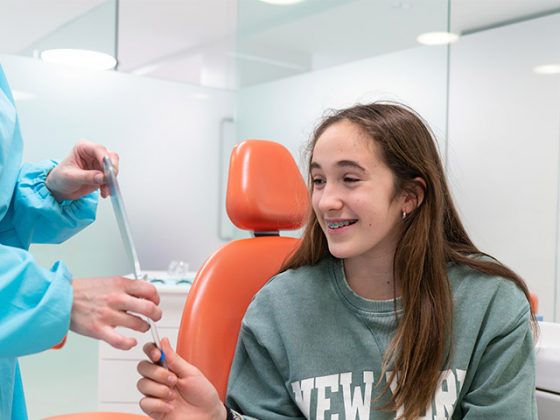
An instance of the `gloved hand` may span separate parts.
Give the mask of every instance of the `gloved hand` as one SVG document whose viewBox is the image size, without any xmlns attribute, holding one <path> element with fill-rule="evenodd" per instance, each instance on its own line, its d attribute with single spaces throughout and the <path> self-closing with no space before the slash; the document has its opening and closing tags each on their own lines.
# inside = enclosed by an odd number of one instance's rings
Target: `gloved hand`
<svg viewBox="0 0 560 420">
<path fill-rule="evenodd" d="M 123 336 L 115 331 L 115 326 L 123 327 L 146 333 L 150 325 L 136 314 L 145 316 L 157 322 L 162 316 L 162 312 L 159 306 L 160 299 L 156 288 L 150 283 L 143 281 L 116 276 L 104 278 L 81 278 L 72 280 L 73 294 L 73 302 L 70 329 L 79 334 L 102 340 L 116 348 L 124 350 L 128 350 L 137 344 L 134 338 Z"/>
<path fill-rule="evenodd" d="M 61 162 L 51 170 L 47 177 L 46 182 L 47 187 L 58 201 L 69 200 L 75 200 L 100 188 L 101 195 L 104 199 L 110 194 L 108 186 L 105 183 L 103 169 L 103 157 L 108 154 L 117 174 L 118 168 L 119 157 L 116 152 L 111 152 L 104 146 L 90 142 L 86 140 L 80 140 L 73 148 L 70 154 Z"/>
</svg>

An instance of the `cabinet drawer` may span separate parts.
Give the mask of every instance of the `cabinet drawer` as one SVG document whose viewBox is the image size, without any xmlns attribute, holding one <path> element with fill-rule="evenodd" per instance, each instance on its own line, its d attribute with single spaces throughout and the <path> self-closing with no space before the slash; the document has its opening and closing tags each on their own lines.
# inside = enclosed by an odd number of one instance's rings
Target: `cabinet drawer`
<svg viewBox="0 0 560 420">
<path fill-rule="evenodd" d="M 98 397 L 100 402 L 120 403 L 125 402 L 138 403 L 143 396 L 136 388 L 136 384 L 140 377 L 136 370 L 137 360 L 106 360 L 99 364 L 99 375 L 100 381 Z"/>
<path fill-rule="evenodd" d="M 186 292 L 181 294 L 175 293 L 166 293 L 161 290 L 158 290 L 160 294 L 160 307 L 162 310 L 162 318 L 157 323 L 158 327 L 178 327 L 180 324 L 187 296 Z"/>
</svg>

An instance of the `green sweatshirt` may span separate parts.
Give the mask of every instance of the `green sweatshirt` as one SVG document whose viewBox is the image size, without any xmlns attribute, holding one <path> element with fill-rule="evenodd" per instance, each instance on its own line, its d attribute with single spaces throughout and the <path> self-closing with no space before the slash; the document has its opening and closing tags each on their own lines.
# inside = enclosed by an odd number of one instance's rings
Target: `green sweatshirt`
<svg viewBox="0 0 560 420">
<path fill-rule="evenodd" d="M 287 271 L 276 276 L 255 296 L 244 318 L 228 385 L 227 405 L 247 418 L 266 420 L 303 418 L 340 420 L 359 419 L 395 419 L 398 413 L 377 410 L 386 400 L 376 400 L 386 382 L 387 377 L 381 379 L 381 386 L 376 386 L 380 377 L 383 355 L 396 329 L 395 302 L 367 300 L 354 293 L 346 282 L 341 261 L 327 257 L 316 265 Z M 450 265 L 449 276 L 454 298 L 454 345 L 453 360 L 443 372 L 442 379 L 431 405 L 427 408 L 424 419 L 536 419 L 535 382 L 535 364 L 529 305 L 523 293 L 510 280 L 484 275 L 467 267 Z M 398 298 L 396 304 L 397 313 L 403 313 Z"/>
</svg>

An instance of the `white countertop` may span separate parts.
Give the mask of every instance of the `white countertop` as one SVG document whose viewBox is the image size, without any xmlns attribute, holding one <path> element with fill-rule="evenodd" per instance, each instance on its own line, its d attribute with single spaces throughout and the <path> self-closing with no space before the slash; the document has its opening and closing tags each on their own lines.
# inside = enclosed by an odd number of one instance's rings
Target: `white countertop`
<svg viewBox="0 0 560 420">
<path fill-rule="evenodd" d="M 147 276 L 147 281 L 155 285 L 160 294 L 187 294 L 192 285 L 196 272 L 188 272 L 179 278 L 172 277 L 165 271 L 147 270 L 141 272 Z M 134 274 L 128 274 L 124 277 L 134 278 Z"/>
</svg>

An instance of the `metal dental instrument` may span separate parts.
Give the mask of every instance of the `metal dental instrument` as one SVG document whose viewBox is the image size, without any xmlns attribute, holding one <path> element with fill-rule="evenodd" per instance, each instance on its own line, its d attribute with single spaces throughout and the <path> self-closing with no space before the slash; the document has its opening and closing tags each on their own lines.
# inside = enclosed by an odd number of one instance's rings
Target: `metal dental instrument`
<svg viewBox="0 0 560 420">
<path fill-rule="evenodd" d="M 105 181 L 109 189 L 113 208 L 122 239 L 125 247 L 126 252 L 133 269 L 133 274 L 136 280 L 146 280 L 146 277 L 142 275 L 138 257 L 129 225 L 124 203 L 113 165 L 108 156 L 104 156 L 103 160 Z M 166 367 L 165 360 L 165 355 L 161 349 L 160 338 L 156 326 L 152 320 L 146 317 L 156 347 L 160 350 L 161 356 L 159 364 Z"/>
</svg>

